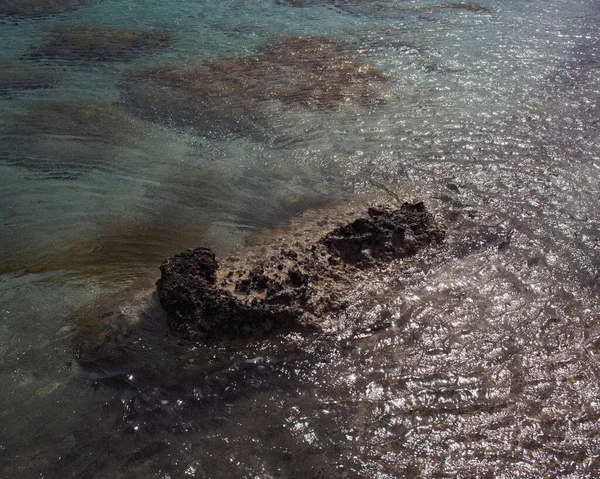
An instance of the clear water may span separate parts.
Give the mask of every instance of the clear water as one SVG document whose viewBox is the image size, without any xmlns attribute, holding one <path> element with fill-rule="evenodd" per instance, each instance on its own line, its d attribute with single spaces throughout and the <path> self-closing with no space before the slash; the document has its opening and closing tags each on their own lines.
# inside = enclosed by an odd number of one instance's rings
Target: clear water
<svg viewBox="0 0 600 479">
<path fill-rule="evenodd" d="M 2 17 L 0 62 L 54 78 L 49 88 L 14 89 L 0 95 L 0 472 L 3 477 L 379 477 L 596 477 L 600 470 L 600 318 L 598 281 L 600 268 L 599 6 L 596 1 L 484 0 L 490 14 L 457 8 L 436 8 L 433 1 L 314 2 L 299 8 L 283 1 L 106 0 L 83 8 L 43 17 Z M 358 291 L 343 321 L 360 325 L 332 338 L 281 337 L 239 346 L 183 347 L 157 333 L 159 320 L 151 317 L 134 348 L 135 364 L 91 371 L 78 364 L 73 344 L 73 312 L 105 295 L 152 282 L 163 259 L 187 247 L 209 245 L 222 255 L 254 233 L 310 208 L 372 195 L 382 184 L 403 198 L 423 198 L 450 228 L 443 249 L 422 255 L 409 269 L 391 267 Z M 267 139 L 241 134 L 206 137 L 180 126 L 127 117 L 121 134 L 99 132 L 88 129 L 61 135 L 60 125 L 31 123 L 31 111 L 47 112 L 63 101 L 94 112 L 90 104 L 123 105 L 128 77 L 157 65 L 259 54 L 272 39 L 299 35 L 324 35 L 342 41 L 365 62 L 385 72 L 384 105 L 365 107 L 348 105 L 334 110 L 296 110 L 272 118 Z M 57 27 L 76 25 L 167 32 L 175 37 L 170 47 L 121 61 L 100 62 L 34 58 L 29 54 Z"/>
</svg>

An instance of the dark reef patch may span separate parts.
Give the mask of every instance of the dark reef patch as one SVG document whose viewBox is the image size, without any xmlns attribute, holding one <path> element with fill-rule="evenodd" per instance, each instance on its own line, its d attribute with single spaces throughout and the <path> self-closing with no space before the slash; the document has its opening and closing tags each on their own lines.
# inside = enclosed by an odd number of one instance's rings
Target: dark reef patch
<svg viewBox="0 0 600 479">
<path fill-rule="evenodd" d="M 46 71 L 33 68 L 29 66 L 2 64 L 0 67 L 0 94 L 9 94 L 16 91 L 46 88 L 50 87 L 54 80 L 54 76 L 50 71 Z"/>
<path fill-rule="evenodd" d="M 347 104 L 367 106 L 384 102 L 378 85 L 386 79 L 381 72 L 360 60 L 357 55 L 341 43 L 330 38 L 312 36 L 287 38 L 269 43 L 263 53 L 250 57 L 220 58 L 197 63 L 161 67 L 137 74 L 127 85 L 124 101 L 131 110 L 154 121 L 190 127 L 202 135 L 213 136 L 230 133 L 236 133 L 260 136 L 277 112 L 298 108 L 310 110 L 336 110 Z"/>
<path fill-rule="evenodd" d="M 461 10 L 474 13 L 485 14 L 490 14 L 492 13 L 491 9 L 480 5 L 465 3 L 446 3 L 444 4 L 436 5 L 428 8 L 431 10 L 442 10 L 446 9 L 457 10 Z"/>
<path fill-rule="evenodd" d="M 280 0 L 279 3 L 283 3 L 298 7 L 305 7 L 319 5 L 331 5 L 338 6 L 345 5 L 351 2 L 347 0 Z"/>
<path fill-rule="evenodd" d="M 79 8 L 93 4 L 96 0 L 3 0 L 0 4 L 0 16 L 14 16 L 33 17 L 57 14 L 78 9 Z"/>
<path fill-rule="evenodd" d="M 56 58 L 74 61 L 113 61 L 129 59 L 137 55 L 150 52 L 170 45 L 173 39 L 168 33 L 159 32 L 127 30 L 115 30 L 95 28 L 80 26 L 71 26 L 69 27 L 60 27 L 51 32 L 47 41 L 32 52 L 33 57 L 46 58 Z"/>
<path fill-rule="evenodd" d="M 140 138 L 141 131 L 139 121 L 119 106 L 89 101 L 50 101 L 35 103 L 23 121 L 10 128 L 4 144 L 12 153 L 4 160 L 11 164 L 49 173 L 74 175 L 90 169 L 101 168 L 113 162 L 115 145 L 134 145 L 136 140 Z"/>
<path fill-rule="evenodd" d="M 421 249 L 444 239 L 444 230 L 438 225 L 422 203 L 405 203 L 398 209 L 370 208 L 367 214 L 333 230 L 316 242 L 299 243 L 287 249 L 269 252 L 263 248 L 243 260 L 228 257 L 220 265 L 208 248 L 199 248 L 182 253 L 166 261 L 161 267 L 161 277 L 157 283 L 160 302 L 167 313 L 174 329 L 186 336 L 202 339 L 241 337 L 259 335 L 272 331 L 294 329 L 325 330 L 326 315 L 345 309 L 348 294 L 365 276 L 370 267 L 412 255 Z"/>
<path fill-rule="evenodd" d="M 362 15 L 390 17 L 394 18 L 406 14 L 411 8 L 407 2 L 398 2 L 391 0 L 279 0 L 278 3 L 290 5 L 296 7 L 329 6 L 338 8 L 352 14 Z M 447 10 L 447 9 L 468 11 L 473 13 L 486 14 L 493 13 L 489 8 L 476 4 L 455 2 L 422 7 L 424 9 L 430 11 Z"/>
</svg>

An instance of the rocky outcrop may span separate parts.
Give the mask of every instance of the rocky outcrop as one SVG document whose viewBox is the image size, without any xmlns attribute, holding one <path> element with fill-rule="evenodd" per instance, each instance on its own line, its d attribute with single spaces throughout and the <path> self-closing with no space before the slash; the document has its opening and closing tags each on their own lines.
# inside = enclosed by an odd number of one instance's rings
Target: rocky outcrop
<svg viewBox="0 0 600 479">
<path fill-rule="evenodd" d="M 377 69 L 363 62 L 343 44 L 329 37 L 290 37 L 268 44 L 264 52 L 256 56 L 213 59 L 197 63 L 162 67 L 143 72 L 132 78 L 127 87 L 124 102 L 133 111 L 149 119 L 173 125 L 190 127 L 202 135 L 211 136 L 233 133 L 253 136 L 263 129 L 269 129 L 272 120 L 280 121 L 276 113 L 293 109 L 322 110 L 335 110 L 346 104 L 363 105 L 374 105 L 384 101 L 378 86 L 386 79 Z"/>
<path fill-rule="evenodd" d="M 264 249 L 244 260 L 230 256 L 219 263 L 208 248 L 199 248 L 176 255 L 161 266 L 161 277 L 157 283 L 158 295 L 174 329 L 188 337 L 206 339 L 244 337 L 294 329 L 324 330 L 328 315 L 343 310 L 347 303 L 347 298 L 353 287 L 365 279 L 372 267 L 412 255 L 421 249 L 444 239 L 444 231 L 436 222 L 423 203 L 405 203 L 398 210 L 381 207 L 370 208 L 366 214 L 334 229 L 317 241 L 294 244 L 273 254 Z"/>
<path fill-rule="evenodd" d="M 128 30 L 115 30 L 76 26 L 56 28 L 50 35 L 47 41 L 32 53 L 33 57 L 56 58 L 73 61 L 113 61 L 130 59 L 135 56 L 169 46 L 173 40 L 169 34 L 161 32 L 152 32 Z"/>
</svg>

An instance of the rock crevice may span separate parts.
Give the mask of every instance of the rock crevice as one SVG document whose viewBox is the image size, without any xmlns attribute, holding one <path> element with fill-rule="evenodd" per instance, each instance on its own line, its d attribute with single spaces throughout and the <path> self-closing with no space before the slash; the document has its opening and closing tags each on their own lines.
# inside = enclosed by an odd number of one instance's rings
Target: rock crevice
<svg viewBox="0 0 600 479">
<path fill-rule="evenodd" d="M 399 208 L 374 207 L 368 209 L 367 214 L 338 227 L 311 243 L 299 244 L 246 261 L 230 257 L 219 263 L 210 249 L 202 247 L 179 254 L 166 261 L 161 267 L 161 277 L 156 284 L 161 304 L 168 314 L 172 327 L 186 336 L 202 339 L 212 339 L 254 336 L 274 331 L 297 330 L 324 330 L 326 316 L 345 309 L 348 293 L 373 267 L 413 255 L 425 247 L 442 241 L 445 233 L 422 203 L 405 203 Z"/>
</svg>

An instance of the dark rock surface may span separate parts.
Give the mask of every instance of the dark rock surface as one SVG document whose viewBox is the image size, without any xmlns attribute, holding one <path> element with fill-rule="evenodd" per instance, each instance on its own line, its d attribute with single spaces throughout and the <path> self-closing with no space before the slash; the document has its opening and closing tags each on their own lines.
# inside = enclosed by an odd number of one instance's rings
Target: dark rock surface
<svg viewBox="0 0 600 479">
<path fill-rule="evenodd" d="M 231 133 L 257 136 L 274 121 L 281 121 L 279 114 L 293 109 L 316 110 L 336 110 L 347 104 L 363 106 L 375 105 L 384 101 L 378 87 L 385 79 L 384 75 L 373 67 L 361 61 L 358 56 L 343 44 L 330 38 L 310 36 L 286 38 L 269 43 L 263 53 L 250 57 L 219 58 L 197 63 L 166 66 L 146 71 L 137 75 L 128 83 L 124 100 L 125 105 L 135 112 L 151 120 L 178 126 L 190 127 L 202 135 L 215 136 Z"/>
<path fill-rule="evenodd" d="M 128 59 L 140 54 L 166 47 L 171 44 L 172 38 L 169 34 L 161 32 L 126 30 L 115 30 L 95 28 L 80 26 L 70 26 L 56 28 L 50 35 L 46 43 L 37 48 L 32 54 L 34 57 L 49 58 L 57 58 L 75 61 L 112 61 Z"/>
<path fill-rule="evenodd" d="M 354 285 L 365 279 L 369 268 L 415 254 L 419 250 L 444 239 L 444 231 L 436 222 L 423 203 L 404 203 L 399 209 L 369 208 L 368 213 L 332 230 L 318 241 L 299 243 L 273 254 L 263 249 L 243 260 L 228 257 L 220 264 L 208 248 L 199 248 L 182 253 L 166 261 L 161 267 L 161 277 L 157 283 L 160 302 L 167 313 L 173 328 L 186 336 L 202 339 L 216 339 L 259 335 L 273 331 L 296 329 L 324 330 L 327 315 L 343 310 Z"/>
</svg>

